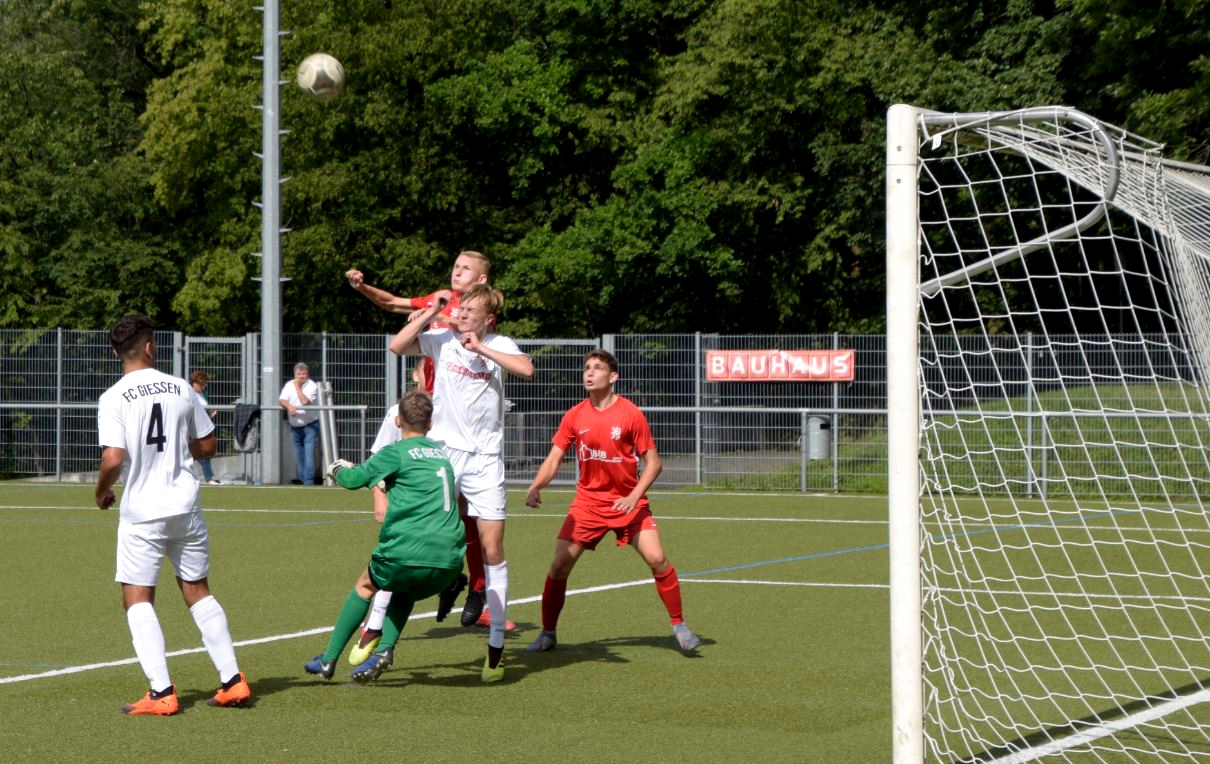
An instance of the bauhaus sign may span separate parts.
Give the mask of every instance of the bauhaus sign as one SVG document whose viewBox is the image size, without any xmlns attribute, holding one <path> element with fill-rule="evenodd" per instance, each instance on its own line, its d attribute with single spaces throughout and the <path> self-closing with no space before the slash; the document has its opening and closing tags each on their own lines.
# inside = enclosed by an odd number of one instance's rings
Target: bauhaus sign
<svg viewBox="0 0 1210 764">
<path fill-rule="evenodd" d="M 810 381 L 845 382 L 854 380 L 855 364 L 854 349 L 841 350 L 804 350 L 800 351 L 754 350 L 708 351 L 706 355 L 707 381 Z"/>
</svg>

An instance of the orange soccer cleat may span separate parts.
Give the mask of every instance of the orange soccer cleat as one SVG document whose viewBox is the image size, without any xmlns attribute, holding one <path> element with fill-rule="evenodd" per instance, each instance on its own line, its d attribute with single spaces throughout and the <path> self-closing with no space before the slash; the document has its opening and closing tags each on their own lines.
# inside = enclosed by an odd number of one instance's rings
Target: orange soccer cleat
<svg viewBox="0 0 1210 764">
<path fill-rule="evenodd" d="M 179 711 L 179 702 L 174 687 L 170 687 L 158 693 L 149 691 L 144 697 L 135 703 L 124 705 L 120 710 L 127 715 L 176 715 Z"/>
<path fill-rule="evenodd" d="M 223 707 L 236 707 L 245 705 L 251 698 L 250 688 L 243 673 L 237 674 L 236 681 L 229 687 L 220 687 L 215 694 L 207 703 L 212 706 Z"/>
<path fill-rule="evenodd" d="M 485 607 L 481 614 L 477 620 L 475 625 L 482 627 L 490 627 L 490 609 Z M 515 623 L 510 620 L 506 619 L 505 626 L 505 633 L 512 633 L 516 628 Z"/>
</svg>

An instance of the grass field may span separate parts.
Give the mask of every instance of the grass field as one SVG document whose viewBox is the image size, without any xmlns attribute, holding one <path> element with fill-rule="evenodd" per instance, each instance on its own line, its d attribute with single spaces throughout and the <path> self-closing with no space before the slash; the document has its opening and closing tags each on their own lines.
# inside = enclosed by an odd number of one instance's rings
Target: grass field
<svg viewBox="0 0 1210 764">
<path fill-rule="evenodd" d="M 256 701 L 249 709 L 217 709 L 205 705 L 218 680 L 169 572 L 163 575 L 157 604 L 183 713 L 172 718 L 127 718 L 117 708 L 145 693 L 147 684 L 135 659 L 113 574 L 117 513 L 94 509 L 91 486 L 0 483 L 3 564 L 0 568 L 0 719 L 0 761 L 283 761 L 384 760 L 743 761 L 876 762 L 891 757 L 885 499 L 823 496 L 656 493 L 651 497 L 667 552 L 680 573 L 687 621 L 704 639 L 696 656 L 679 653 L 646 567 L 632 550 L 605 545 L 585 557 L 572 576 L 555 653 L 529 654 L 523 649 L 538 631 L 540 590 L 569 493 L 548 489 L 543 510 L 528 510 L 513 492 L 506 541 L 510 570 L 510 617 L 519 626 L 506 642 L 506 680 L 495 686 L 479 682 L 487 631 L 433 618 L 434 599 L 420 604 L 396 651 L 395 667 L 369 687 L 351 682 L 345 657 L 331 683 L 303 673 L 302 662 L 322 651 L 336 614 L 377 536 L 368 494 L 332 488 L 207 486 L 202 493 L 212 538 L 211 588 L 224 606 Z"/>
</svg>

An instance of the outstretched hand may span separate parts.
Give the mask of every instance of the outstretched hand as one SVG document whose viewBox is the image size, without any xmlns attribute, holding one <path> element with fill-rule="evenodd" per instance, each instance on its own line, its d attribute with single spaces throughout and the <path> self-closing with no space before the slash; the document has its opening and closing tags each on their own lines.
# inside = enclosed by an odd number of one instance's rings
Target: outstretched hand
<svg viewBox="0 0 1210 764">
<path fill-rule="evenodd" d="M 337 473 L 342 469 L 354 466 L 352 462 L 344 459 L 337 459 L 328 466 L 325 472 L 326 476 L 334 479 Z"/>
<path fill-rule="evenodd" d="M 360 287 L 364 282 L 364 274 L 360 271 L 356 269 L 350 269 L 345 274 L 350 286 L 355 289 Z"/>
</svg>

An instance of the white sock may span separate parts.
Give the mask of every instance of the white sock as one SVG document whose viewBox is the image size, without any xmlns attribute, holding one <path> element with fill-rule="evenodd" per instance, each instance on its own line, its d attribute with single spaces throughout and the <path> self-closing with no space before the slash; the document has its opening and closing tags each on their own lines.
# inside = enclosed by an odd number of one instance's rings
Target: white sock
<svg viewBox="0 0 1210 764">
<path fill-rule="evenodd" d="M 221 682 L 225 683 L 237 675 L 239 670 L 225 612 L 213 596 L 209 595 L 196 603 L 190 608 L 190 612 L 201 634 L 204 645 L 215 667 L 219 673 Z"/>
<path fill-rule="evenodd" d="M 387 590 L 378 590 L 373 597 L 371 610 L 366 622 L 366 629 L 381 631 L 384 623 L 386 611 L 392 597 L 392 593 Z"/>
<path fill-rule="evenodd" d="M 497 565 L 485 565 L 486 584 L 485 589 L 487 606 L 490 612 L 490 628 L 488 642 L 489 647 L 503 648 L 506 622 L 508 590 L 509 582 L 507 560 Z"/>
<path fill-rule="evenodd" d="M 141 602 L 133 604 L 125 611 L 136 655 L 153 691 L 163 691 L 172 685 L 167 667 L 165 642 L 162 630 L 153 606 L 150 602 Z"/>
</svg>

